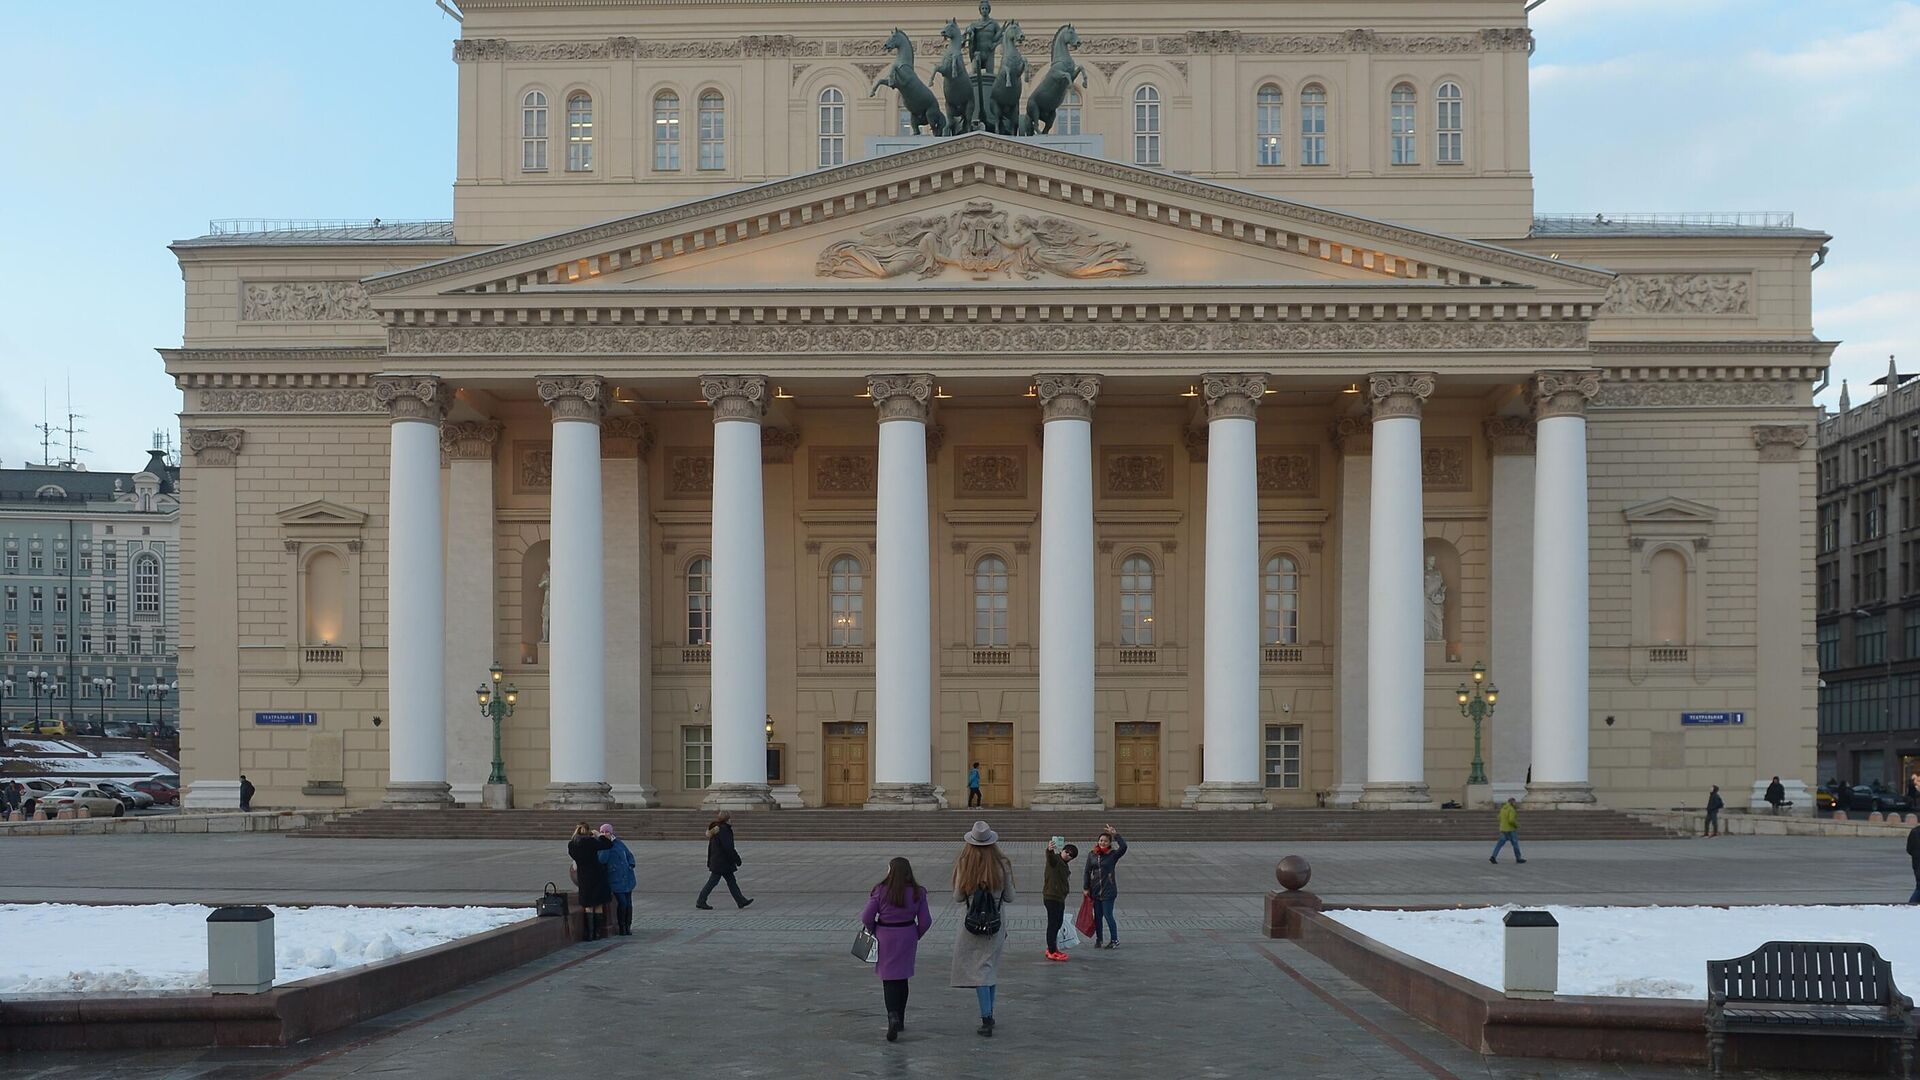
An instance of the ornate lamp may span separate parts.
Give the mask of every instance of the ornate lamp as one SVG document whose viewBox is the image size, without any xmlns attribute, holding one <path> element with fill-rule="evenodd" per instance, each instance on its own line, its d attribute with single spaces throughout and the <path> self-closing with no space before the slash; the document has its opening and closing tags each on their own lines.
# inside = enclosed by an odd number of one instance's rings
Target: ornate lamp
<svg viewBox="0 0 1920 1080">
<path fill-rule="evenodd" d="M 482 715 L 489 718 L 492 724 L 494 752 L 491 771 L 487 785 L 504 787 L 508 784 L 504 768 L 502 748 L 502 721 L 513 714 L 518 695 L 517 688 L 512 682 L 502 683 L 504 670 L 497 660 L 489 668 L 490 680 L 477 688 L 476 694 Z"/>
<path fill-rule="evenodd" d="M 1462 683 L 1455 693 L 1462 715 L 1471 719 L 1473 724 L 1473 753 L 1468 785 L 1481 785 L 1487 783 L 1482 757 L 1482 723 L 1493 715 L 1497 703 L 1498 691 L 1496 686 L 1487 680 L 1487 673 L 1484 663 L 1477 661 L 1471 670 L 1472 684 Z"/>
</svg>

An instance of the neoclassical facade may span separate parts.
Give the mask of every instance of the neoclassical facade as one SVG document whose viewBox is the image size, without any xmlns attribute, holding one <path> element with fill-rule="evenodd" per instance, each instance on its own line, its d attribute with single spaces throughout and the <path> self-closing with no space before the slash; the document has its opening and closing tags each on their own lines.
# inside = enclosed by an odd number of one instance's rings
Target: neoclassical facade
<svg viewBox="0 0 1920 1080">
<path fill-rule="evenodd" d="M 1036 69 L 1066 53 L 1084 68 L 1047 135 L 912 135 L 892 96 L 894 21 L 927 79 L 954 11 L 932 4 L 518 2 L 464 0 L 453 221 L 216 230 L 175 246 L 188 287 L 185 343 L 162 354 L 184 393 L 183 754 L 191 802 L 229 804 L 245 771 L 264 805 L 479 804 L 494 744 L 473 692 L 497 661 L 520 691 L 500 752 L 517 804 L 924 807 L 959 798 L 975 761 L 990 806 L 1396 807 L 1517 795 L 1538 806 L 1663 806 L 1705 791 L 1814 779 L 1812 388 L 1832 351 L 1811 328 L 1811 273 L 1827 237 L 1776 218 L 1535 218 L 1526 135 L 1527 30 L 1519 2 L 1183 4 L 1177 31 L 1142 3 L 1046 3 L 1019 12 Z M 1478 738 L 1455 696 L 1479 663 L 1501 694 Z"/>
</svg>

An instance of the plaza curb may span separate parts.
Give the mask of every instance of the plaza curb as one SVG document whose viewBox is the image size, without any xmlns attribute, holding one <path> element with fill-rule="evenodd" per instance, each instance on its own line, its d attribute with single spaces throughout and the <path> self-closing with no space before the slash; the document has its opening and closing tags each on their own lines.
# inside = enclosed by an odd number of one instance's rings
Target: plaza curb
<svg viewBox="0 0 1920 1080">
<path fill-rule="evenodd" d="M 42 821 L 0 822 L 0 838 L 95 835 L 239 833 L 244 832 L 289 832 L 322 825 L 353 812 L 337 810 L 196 812 L 111 818 L 61 819 Z"/>
</svg>

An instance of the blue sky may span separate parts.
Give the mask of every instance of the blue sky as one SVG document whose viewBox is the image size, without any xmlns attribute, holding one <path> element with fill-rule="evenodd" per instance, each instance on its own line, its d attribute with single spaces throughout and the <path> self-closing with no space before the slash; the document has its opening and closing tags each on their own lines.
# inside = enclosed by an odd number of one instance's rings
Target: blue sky
<svg viewBox="0 0 1920 1080">
<path fill-rule="evenodd" d="M 94 469 L 131 469 L 142 462 L 153 428 L 173 428 L 179 400 L 152 349 L 180 343 L 183 292 L 168 241 L 199 234 L 219 217 L 426 218 L 449 216 L 453 161 L 455 72 L 449 49 L 459 27 L 428 0 L 338 0 L 300 5 L 244 0 L 96 0 L 88 4 L 0 4 L 0 61 L 20 102 L 0 179 L 0 297 L 0 464 L 38 460 L 42 385 L 52 414 L 64 414 L 68 380 Z M 1920 246 L 1920 161 L 1905 120 L 1912 86 L 1920 82 L 1920 2 L 1901 0 L 1550 0 L 1534 14 L 1533 161 L 1540 212 L 1793 210 L 1799 224 L 1835 234 L 1830 261 L 1814 276 L 1816 333 L 1842 341 L 1834 374 L 1860 383 L 1883 374 L 1889 352 L 1920 371 L 1920 284 L 1902 254 Z"/>
</svg>

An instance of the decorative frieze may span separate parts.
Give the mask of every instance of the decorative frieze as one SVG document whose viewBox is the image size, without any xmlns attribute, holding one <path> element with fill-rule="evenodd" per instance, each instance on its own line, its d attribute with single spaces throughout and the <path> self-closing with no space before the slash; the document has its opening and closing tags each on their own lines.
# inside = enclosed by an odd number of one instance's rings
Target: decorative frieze
<svg viewBox="0 0 1920 1080">
<path fill-rule="evenodd" d="M 1258 451 L 1256 461 L 1257 488 L 1262 495 L 1309 497 L 1319 494 L 1319 453 L 1317 448 L 1309 446 L 1267 448 Z"/>
<path fill-rule="evenodd" d="M 768 381 L 764 375 L 708 375 L 701 378 L 702 395 L 712 408 L 716 422 L 726 420 L 749 420 L 757 423 L 766 412 Z"/>
<path fill-rule="evenodd" d="M 682 498 L 709 498 L 713 489 L 714 459 L 710 448 L 668 448 L 665 452 L 665 475 L 667 496 Z"/>
<path fill-rule="evenodd" d="M 1601 384 L 1591 403 L 1594 408 L 1713 408 L 1785 406 L 1804 405 L 1808 390 L 1807 383 L 1780 381 L 1720 382 L 1675 381 L 1667 382 L 1608 381 Z"/>
<path fill-rule="evenodd" d="M 240 321 L 317 321 L 334 322 L 379 321 L 380 316 L 372 307 L 366 289 L 357 280 L 317 280 L 313 281 L 248 281 L 241 285 Z"/>
<path fill-rule="evenodd" d="M 1065 219 L 1010 212 L 988 199 L 974 199 L 943 216 L 894 219 L 864 228 L 859 238 L 830 243 L 817 258 L 815 273 L 821 277 L 888 279 L 912 274 L 921 280 L 937 276 L 950 268 L 979 277 L 1004 274 L 1032 281 L 1045 274 L 1071 279 L 1093 279 L 1144 274 L 1146 267 L 1127 242 L 1101 239 L 1091 230 Z"/>
<path fill-rule="evenodd" d="M 933 377 L 928 374 L 893 374 L 868 376 L 868 389 L 881 423 L 893 420 L 910 420 L 924 423 L 928 417 L 933 390 Z"/>
<path fill-rule="evenodd" d="M 1226 418 L 1252 419 L 1266 391 L 1266 376 L 1262 373 L 1209 373 L 1202 376 L 1202 388 L 1209 421 Z"/>
<path fill-rule="evenodd" d="M 1598 393 L 1601 373 L 1594 369 L 1560 371 L 1542 371 L 1536 373 L 1531 388 L 1536 421 L 1565 416 L 1584 416 L 1588 404 Z"/>
<path fill-rule="evenodd" d="M 1490 453 L 1498 455 L 1530 455 L 1536 453 L 1536 424 L 1532 418 L 1516 416 L 1494 416 L 1484 421 L 1483 429 Z"/>
<path fill-rule="evenodd" d="M 1435 390 L 1437 375 L 1427 372 L 1378 372 L 1369 376 L 1369 391 L 1373 421 L 1397 418 L 1420 418 L 1423 403 Z"/>
<path fill-rule="evenodd" d="M 1070 419 L 1090 421 L 1094 403 L 1100 388 L 1100 379 L 1097 375 L 1049 373 L 1036 376 L 1034 385 L 1042 409 L 1043 423 L 1055 420 Z"/>
<path fill-rule="evenodd" d="M 645 420 L 631 416 L 606 418 L 602 423 L 601 448 L 603 458 L 646 458 L 652 449 L 654 436 L 652 427 Z"/>
<path fill-rule="evenodd" d="M 550 490 L 552 484 L 553 454 L 551 441 L 516 441 L 513 445 L 513 486 L 516 493 L 524 493 Z"/>
<path fill-rule="evenodd" d="M 183 433 L 183 441 L 186 451 L 193 456 L 196 467 L 233 467 L 244 442 L 244 430 L 237 428 L 208 429 L 204 428 L 188 428 Z"/>
<path fill-rule="evenodd" d="M 1604 314 L 1634 316 L 1714 316 L 1751 314 L 1752 275 L 1721 273 L 1677 273 L 1673 274 L 1620 274 L 1609 288 L 1600 310 Z"/>
<path fill-rule="evenodd" d="M 1103 496 L 1111 498 L 1155 498 L 1170 495 L 1171 447 L 1106 447 L 1102 450 L 1100 471 Z"/>
<path fill-rule="evenodd" d="M 371 387 L 366 388 L 204 389 L 195 392 L 195 412 L 210 414 L 371 414 L 385 411 Z"/>
<path fill-rule="evenodd" d="M 1470 437 L 1441 436 L 1423 438 L 1421 450 L 1422 488 L 1434 492 L 1466 492 L 1472 490 L 1472 449 Z"/>
<path fill-rule="evenodd" d="M 492 460 L 503 425 L 492 420 L 444 423 L 441 429 L 441 444 L 443 455 L 450 460 Z"/>
<path fill-rule="evenodd" d="M 438 423 L 443 419 L 450 404 L 450 396 L 440 379 L 429 376 L 384 376 L 373 379 L 372 390 L 376 403 L 385 408 L 392 421 L 418 420 Z"/>
<path fill-rule="evenodd" d="M 763 464 L 788 464 L 792 462 L 801 438 L 799 430 L 774 426 L 763 426 L 761 430 L 761 458 Z"/>
<path fill-rule="evenodd" d="M 1761 463 L 1793 463 L 1799 461 L 1803 449 L 1809 441 L 1811 431 L 1804 425 L 1757 425 L 1752 428 L 1752 435 Z"/>
<path fill-rule="evenodd" d="M 961 497 L 1024 498 L 1027 493 L 1026 447 L 958 447 L 955 452 L 956 494 Z"/>
<path fill-rule="evenodd" d="M 608 405 L 605 380 L 597 376 L 570 375 L 541 377 L 536 380 L 536 388 L 541 401 L 550 408 L 554 421 L 581 421 L 599 423 Z"/>
<path fill-rule="evenodd" d="M 857 447 L 823 447 L 809 450 L 811 469 L 810 489 L 812 496 L 819 498 L 871 497 L 877 493 L 877 452 L 871 448 Z"/>
</svg>

